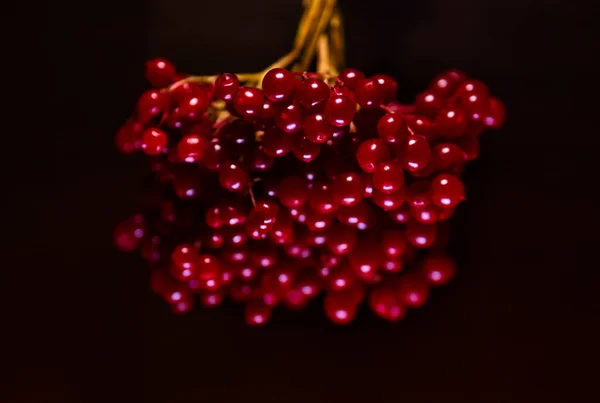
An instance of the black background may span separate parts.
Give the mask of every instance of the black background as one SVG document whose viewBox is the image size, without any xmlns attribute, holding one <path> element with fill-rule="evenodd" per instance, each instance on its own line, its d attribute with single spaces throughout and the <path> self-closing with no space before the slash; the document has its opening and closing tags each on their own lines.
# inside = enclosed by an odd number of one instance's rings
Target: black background
<svg viewBox="0 0 600 403">
<path fill-rule="evenodd" d="M 598 163 L 597 81 L 599 44 L 593 7 L 559 0 L 341 1 L 346 20 L 347 62 L 370 74 L 387 73 L 398 78 L 401 99 L 409 99 L 441 70 L 455 66 L 488 83 L 492 92 L 507 102 L 508 118 L 503 130 L 484 134 L 480 159 L 469 166 L 466 177 L 468 200 L 454 217 L 451 251 L 460 264 L 460 275 L 450 287 L 435 292 L 430 303 L 397 325 L 384 324 L 362 311 L 354 324 L 341 328 L 328 324 L 318 304 L 297 315 L 277 311 L 271 324 L 261 329 L 246 328 L 239 307 L 229 306 L 210 311 L 196 310 L 184 317 L 172 317 L 167 306 L 149 291 L 147 268 L 141 260 L 112 249 L 112 227 L 131 212 L 140 196 L 139 176 L 146 170 L 143 159 L 122 157 L 113 146 L 113 135 L 145 88 L 142 62 L 157 55 L 172 59 L 182 71 L 206 74 L 224 71 L 258 71 L 289 50 L 301 11 L 300 0 L 142 1 L 110 1 L 27 5 L 12 19 L 18 29 L 3 35 L 16 55 L 7 63 L 17 71 L 4 77 L 11 89 L 5 92 L 6 101 L 17 108 L 4 121 L 16 125 L 3 141 L 14 141 L 5 171 L 7 273 L 18 276 L 2 283 L 8 286 L 4 334 L 8 337 L 2 402 L 37 402 L 138 401 L 151 402 L 581 402 L 597 400 L 591 384 L 597 371 L 598 262 L 583 255 L 597 248 L 597 209 L 587 193 L 599 185 L 592 175 Z"/>
</svg>

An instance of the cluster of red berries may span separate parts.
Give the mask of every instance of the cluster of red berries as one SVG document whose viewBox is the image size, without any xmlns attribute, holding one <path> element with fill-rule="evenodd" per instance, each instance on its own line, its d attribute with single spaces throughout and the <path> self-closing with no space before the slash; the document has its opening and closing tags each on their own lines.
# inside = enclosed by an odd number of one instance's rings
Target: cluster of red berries
<svg viewBox="0 0 600 403">
<path fill-rule="evenodd" d="M 203 306 L 218 306 L 226 296 L 246 304 L 246 321 L 254 326 L 268 321 L 275 305 L 298 310 L 324 291 L 324 310 L 333 322 L 342 324 L 352 322 L 359 304 L 366 298 L 374 313 L 389 321 L 401 320 L 407 309 L 424 305 L 431 287 L 447 283 L 455 274 L 455 262 L 443 252 L 447 242 L 447 221 L 466 194 L 460 177 L 466 162 L 478 157 L 479 136 L 485 128 L 498 128 L 504 120 L 504 105 L 489 94 L 486 86 L 455 69 L 436 76 L 428 89 L 418 95 L 413 106 L 396 102 L 397 83 L 387 75 L 366 76 L 356 69 L 344 69 L 336 78 L 316 73 L 297 73 L 278 68 L 269 71 L 262 80 L 262 89 L 242 86 L 236 75 L 225 73 L 207 82 L 186 81 L 166 59 L 154 59 L 146 65 L 146 77 L 155 88 L 141 94 L 133 117 L 119 129 L 115 143 L 124 154 L 141 151 L 150 157 L 155 185 L 139 212 L 115 228 L 115 243 L 122 251 L 139 250 L 152 267 L 151 284 L 154 291 L 170 303 L 174 312 L 185 313 L 192 307 L 196 293 Z"/>
</svg>

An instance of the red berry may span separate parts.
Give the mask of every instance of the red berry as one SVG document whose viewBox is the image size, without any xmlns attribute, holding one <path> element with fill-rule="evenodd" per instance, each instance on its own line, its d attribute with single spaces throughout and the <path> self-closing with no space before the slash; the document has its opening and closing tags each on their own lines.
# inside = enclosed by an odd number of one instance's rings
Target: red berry
<svg viewBox="0 0 600 403">
<path fill-rule="evenodd" d="M 383 102 L 386 103 L 396 99 L 397 89 L 397 84 L 395 80 L 391 77 L 383 74 L 379 74 L 372 77 L 372 79 L 378 83 L 381 90 L 383 94 Z"/>
<path fill-rule="evenodd" d="M 345 206 L 340 206 L 336 211 L 336 216 L 339 221 L 343 224 L 348 226 L 355 227 L 360 230 L 365 230 L 370 226 L 371 222 L 371 214 L 369 204 L 363 200 L 357 204 L 349 207 Z"/>
<path fill-rule="evenodd" d="M 147 123 L 154 118 L 162 114 L 166 109 L 168 105 L 168 95 L 158 90 L 149 90 L 141 94 L 136 107 L 139 120 L 143 123 Z"/>
<path fill-rule="evenodd" d="M 223 73 L 216 79 L 215 84 L 215 98 L 220 100 L 229 101 L 233 100 L 238 91 L 240 84 L 238 77 L 234 74 L 227 73 Z"/>
<path fill-rule="evenodd" d="M 373 173 L 379 163 L 389 161 L 390 157 L 390 153 L 388 148 L 381 139 L 370 139 L 361 143 L 356 154 L 356 157 L 359 165 L 366 173 Z"/>
<path fill-rule="evenodd" d="M 399 191 L 404 185 L 404 176 L 402 168 L 397 164 L 393 162 L 383 162 L 378 164 L 373 174 L 373 185 L 375 190 L 386 194 L 390 194 Z"/>
<path fill-rule="evenodd" d="M 145 67 L 145 76 L 152 86 L 158 88 L 167 86 L 173 82 L 176 74 L 175 66 L 171 62 L 166 59 L 162 58 L 158 58 L 147 61 Z"/>
<path fill-rule="evenodd" d="M 249 175 L 246 169 L 239 163 L 230 161 L 223 164 L 220 169 L 219 176 L 219 182 L 223 188 L 231 192 L 239 192 L 244 191 L 249 184 Z"/>
<path fill-rule="evenodd" d="M 350 89 L 354 89 L 360 80 L 364 79 L 365 77 L 364 73 L 356 69 L 350 68 L 346 68 L 341 71 L 338 77 L 338 81 L 339 81 L 346 87 Z"/>
<path fill-rule="evenodd" d="M 326 182 L 318 182 L 313 184 L 308 191 L 308 202 L 311 208 L 320 213 L 327 214 L 334 212 L 338 206 L 333 197 L 330 184 Z"/>
<path fill-rule="evenodd" d="M 275 102 L 281 101 L 289 98 L 293 93 L 297 85 L 297 81 L 293 73 L 281 68 L 274 68 L 267 73 L 263 79 L 262 84 L 263 92 L 268 99 Z"/>
<path fill-rule="evenodd" d="M 432 152 L 432 157 L 431 162 L 435 170 L 439 172 L 445 172 L 460 175 L 464 169 L 465 161 L 463 155 L 463 151 L 456 145 L 452 143 L 440 143 L 433 147 Z"/>
<path fill-rule="evenodd" d="M 216 307 L 222 304 L 224 297 L 223 291 L 210 291 L 201 293 L 200 301 L 203 307 L 208 308 Z"/>
<path fill-rule="evenodd" d="M 417 209 L 425 207 L 431 203 L 431 185 L 429 181 L 422 180 L 414 182 L 408 187 L 407 192 L 407 196 L 406 200 L 410 206 Z"/>
<path fill-rule="evenodd" d="M 381 287 L 381 286 L 372 290 L 369 296 L 369 306 L 373 312 L 382 318 L 390 322 L 395 322 L 403 318 L 406 314 L 406 310 L 394 290 L 389 287 Z"/>
<path fill-rule="evenodd" d="M 328 85 L 318 78 L 309 78 L 298 84 L 296 96 L 301 105 L 306 109 L 315 108 L 326 101 L 330 95 L 330 89 Z"/>
<path fill-rule="evenodd" d="M 441 136 L 445 138 L 455 138 L 464 135 L 467 129 L 468 121 L 464 111 L 462 109 L 455 107 L 449 107 L 441 110 L 436 117 L 435 122 L 438 131 Z"/>
<path fill-rule="evenodd" d="M 337 95 L 327 99 L 325 106 L 325 117 L 330 124 L 339 127 L 346 126 L 350 124 L 356 112 L 356 103 L 351 99 L 345 96 Z"/>
<path fill-rule="evenodd" d="M 331 139 L 336 130 L 336 127 L 327 122 L 323 114 L 314 114 L 313 115 L 309 115 L 304 119 L 303 126 L 305 136 L 310 140 L 315 143 L 324 143 Z"/>
<path fill-rule="evenodd" d="M 362 108 L 371 109 L 379 108 L 383 103 L 386 96 L 386 89 L 379 84 L 377 80 L 373 78 L 360 80 L 355 87 L 355 93 L 357 102 Z"/>
<path fill-rule="evenodd" d="M 356 245 L 357 241 L 357 235 L 355 229 L 350 229 L 342 225 L 338 224 L 330 228 L 327 233 L 327 246 L 332 253 L 336 255 L 344 255 L 350 253 Z"/>
<path fill-rule="evenodd" d="M 330 225 L 334 217 L 334 214 L 324 214 L 309 208 L 306 211 L 306 216 L 305 223 L 310 231 L 323 231 L 327 229 Z"/>
<path fill-rule="evenodd" d="M 398 190 L 392 193 L 387 194 L 379 191 L 375 189 L 372 196 L 372 201 L 381 208 L 385 211 L 395 210 L 401 207 L 404 202 L 406 198 L 406 188 L 403 186 Z"/>
<path fill-rule="evenodd" d="M 498 128 L 504 123 L 505 117 L 505 107 L 503 103 L 498 98 L 491 97 L 489 101 L 489 110 L 484 115 L 482 121 L 485 126 L 492 128 Z"/>
<path fill-rule="evenodd" d="M 116 247 L 125 252 L 130 252 L 136 249 L 144 235 L 144 218 L 140 215 L 136 215 L 129 218 L 118 225 L 113 232 L 113 240 Z"/>
<path fill-rule="evenodd" d="M 454 260 L 448 256 L 442 255 L 433 255 L 425 258 L 422 265 L 422 269 L 425 276 L 431 285 L 437 286 L 438 285 L 443 285 L 449 282 L 456 274 L 456 264 Z"/>
<path fill-rule="evenodd" d="M 276 127 L 266 128 L 262 140 L 263 150 L 266 155 L 273 157 L 282 157 L 290 151 L 291 147 L 291 136 L 283 132 Z"/>
<path fill-rule="evenodd" d="M 213 138 L 206 144 L 201 161 L 202 165 L 211 171 L 219 171 L 221 164 L 225 161 L 226 155 L 225 150 L 221 142 L 218 138 Z"/>
<path fill-rule="evenodd" d="M 276 222 L 279 211 L 277 204 L 271 201 L 259 201 L 253 208 L 248 217 L 246 224 L 247 231 L 253 239 L 264 239 L 268 233 L 272 230 Z"/>
<path fill-rule="evenodd" d="M 432 118 L 436 116 L 439 111 L 444 105 L 444 101 L 442 97 L 430 90 L 426 90 L 418 95 L 415 102 L 416 110 L 418 114 L 427 116 Z"/>
<path fill-rule="evenodd" d="M 187 269 L 190 270 L 195 270 L 199 257 L 196 250 L 192 245 L 188 244 L 183 244 L 176 246 L 171 255 L 171 260 L 175 267 L 182 271 Z"/>
<path fill-rule="evenodd" d="M 388 258 L 383 262 L 382 266 L 383 270 L 390 273 L 398 273 L 402 271 L 403 269 L 403 261 L 398 259 Z"/>
<path fill-rule="evenodd" d="M 291 208 L 297 208 L 302 206 L 306 203 L 308 196 L 308 185 L 302 177 L 296 176 L 288 176 L 280 182 L 278 196 L 281 204 L 286 207 Z"/>
<path fill-rule="evenodd" d="M 409 221 L 407 224 L 406 233 L 406 237 L 409 242 L 414 246 L 418 248 L 428 248 L 433 244 L 436 239 L 437 235 L 437 226 L 434 224 L 423 224 L 416 221 Z"/>
<path fill-rule="evenodd" d="M 143 129 L 143 125 L 141 123 L 129 120 L 119 128 L 115 137 L 115 143 L 120 152 L 124 154 L 130 154 L 137 151 L 141 148 L 141 141 Z"/>
<path fill-rule="evenodd" d="M 404 204 L 404 205 L 400 207 L 401 208 L 395 210 L 389 211 L 389 214 L 393 221 L 394 222 L 398 224 L 403 224 L 407 222 L 408 222 L 411 217 L 411 214 L 410 209 L 408 205 Z"/>
<path fill-rule="evenodd" d="M 351 267 L 353 268 L 356 274 L 364 280 L 370 279 L 374 276 L 381 265 L 383 263 L 384 257 L 380 247 L 375 242 L 368 240 L 361 240 L 351 253 L 348 259 Z"/>
<path fill-rule="evenodd" d="M 304 120 L 304 114 L 302 110 L 300 105 L 296 103 L 291 103 L 286 107 L 279 112 L 275 117 L 275 122 L 278 128 L 284 132 L 290 134 L 299 132 L 302 128 Z"/>
<path fill-rule="evenodd" d="M 382 249 L 386 256 L 391 259 L 396 259 L 401 257 L 405 255 L 408 247 L 407 242 L 405 235 L 402 231 L 398 230 L 388 230 L 383 232 L 381 240 Z"/>
<path fill-rule="evenodd" d="M 292 243 L 294 239 L 294 233 L 293 222 L 291 218 L 288 214 L 280 212 L 274 225 L 270 233 L 269 232 L 269 237 L 274 244 L 279 245 L 283 245 Z"/>
<path fill-rule="evenodd" d="M 198 196 L 203 185 L 198 174 L 195 170 L 183 170 L 177 172 L 173 180 L 172 186 L 175 192 L 180 199 L 192 199 Z"/>
<path fill-rule="evenodd" d="M 259 89 L 246 87 L 241 87 L 233 99 L 233 105 L 236 112 L 243 116 L 251 117 L 258 116 L 263 110 L 264 100 L 263 93 Z"/>
<path fill-rule="evenodd" d="M 202 157 L 206 144 L 205 140 L 201 138 L 201 136 L 194 134 L 190 134 L 182 138 L 178 144 L 177 148 L 178 158 L 182 161 L 190 163 L 194 163 L 199 161 Z"/>
<path fill-rule="evenodd" d="M 371 197 L 374 189 L 372 175 L 370 175 L 366 173 L 365 172 L 362 176 L 364 184 L 365 184 L 365 192 L 364 197 L 367 198 Z"/>
<path fill-rule="evenodd" d="M 413 172 L 422 170 L 428 165 L 431 159 L 431 149 L 425 137 L 418 135 L 415 135 L 408 137 L 403 157 L 404 167 L 408 170 Z"/>
<path fill-rule="evenodd" d="M 332 193 L 334 201 L 338 204 L 346 206 L 352 206 L 360 202 L 364 196 L 364 184 L 361 177 L 355 173 L 348 173 L 337 176 L 332 183 Z"/>
<path fill-rule="evenodd" d="M 344 264 L 325 266 L 330 268 L 329 273 L 327 277 L 327 281 L 329 289 L 336 291 L 340 291 L 348 288 L 352 286 L 356 283 L 357 279 L 355 274 L 352 270 L 348 264 L 344 263 Z"/>
<path fill-rule="evenodd" d="M 430 85 L 430 90 L 439 96 L 447 98 L 451 96 L 456 90 L 463 80 L 464 81 L 466 78 L 466 74 L 458 70 L 451 70 L 436 76 Z"/>
<path fill-rule="evenodd" d="M 167 136 L 165 132 L 161 130 L 153 128 L 149 128 L 144 131 L 142 135 L 142 142 L 141 146 L 145 154 L 153 156 L 161 154 L 166 147 L 168 140 Z"/>
<path fill-rule="evenodd" d="M 405 120 L 400 116 L 396 114 L 387 114 L 379 120 L 377 127 L 377 131 L 380 138 L 385 142 L 389 144 L 402 143 L 409 135 L 408 127 Z"/>
<path fill-rule="evenodd" d="M 250 171 L 255 172 L 265 172 L 271 169 L 275 161 L 274 158 L 266 154 L 262 145 L 258 145 L 252 153 L 249 162 L 249 167 Z"/>
<path fill-rule="evenodd" d="M 336 324 L 348 324 L 353 320 L 356 314 L 356 305 L 355 297 L 351 292 L 339 291 L 337 292 L 329 292 L 325 298 L 324 308 L 326 314 L 331 321 Z"/>
<path fill-rule="evenodd" d="M 442 174 L 437 176 L 432 181 L 431 186 L 432 202 L 439 206 L 446 208 L 454 207 L 465 199 L 465 190 L 464 185 L 460 179 L 453 175 L 447 174 Z"/>
<path fill-rule="evenodd" d="M 255 326 L 259 326 L 263 325 L 271 318 L 272 308 L 260 301 L 252 301 L 247 304 L 245 308 L 245 317 L 247 325 Z"/>
<path fill-rule="evenodd" d="M 311 141 L 302 133 L 297 133 L 292 136 L 291 148 L 293 153 L 297 159 L 306 163 L 310 162 L 314 160 L 319 156 L 321 149 L 321 145 L 318 144 Z"/>
<path fill-rule="evenodd" d="M 267 99 L 265 99 L 263 103 L 263 107 L 259 117 L 265 120 L 273 120 L 279 111 L 271 101 Z"/>
<path fill-rule="evenodd" d="M 197 95 L 191 96 L 183 100 L 178 106 L 180 116 L 186 117 L 190 119 L 195 119 L 201 117 L 204 113 L 208 107 L 210 103 L 210 98 L 209 93 L 202 93 Z"/>
<path fill-rule="evenodd" d="M 215 257 L 211 255 L 205 254 L 207 255 L 201 255 L 197 260 L 197 265 L 196 274 L 199 280 L 207 282 L 210 280 L 217 281 L 220 276 L 220 270 L 219 263 Z"/>
</svg>

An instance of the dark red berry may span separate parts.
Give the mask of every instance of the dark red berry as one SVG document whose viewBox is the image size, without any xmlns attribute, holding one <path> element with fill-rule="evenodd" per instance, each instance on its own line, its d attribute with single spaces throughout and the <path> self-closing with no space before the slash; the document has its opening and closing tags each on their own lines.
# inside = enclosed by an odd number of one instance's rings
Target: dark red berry
<svg viewBox="0 0 600 403">
<path fill-rule="evenodd" d="M 429 163 L 431 159 L 431 149 L 425 137 L 418 135 L 412 135 L 407 138 L 406 145 L 403 156 L 404 168 L 412 172 L 424 169 Z"/>
<path fill-rule="evenodd" d="M 447 208 L 454 207 L 465 199 L 465 190 L 464 185 L 460 179 L 453 175 L 447 174 L 442 174 L 437 176 L 432 180 L 431 187 L 432 201 L 438 206 Z"/>
<path fill-rule="evenodd" d="M 215 98 L 220 100 L 229 101 L 233 100 L 238 91 L 240 84 L 238 77 L 234 74 L 227 73 L 223 73 L 216 79 L 215 84 Z"/>
<path fill-rule="evenodd" d="M 371 109 L 379 108 L 384 102 L 386 95 L 386 89 L 381 86 L 376 79 L 372 78 L 367 79 L 363 79 L 358 82 L 355 88 L 355 93 L 357 102 L 362 108 Z"/>
<path fill-rule="evenodd" d="M 332 184 L 332 188 L 331 188 L 334 201 L 339 205 L 352 206 L 360 202 L 364 196 L 364 184 L 361 177 L 355 173 L 346 173 L 336 177 Z"/>
<path fill-rule="evenodd" d="M 373 173 L 379 163 L 391 160 L 390 159 L 390 153 L 388 148 L 381 139 L 370 139 L 361 143 L 356 154 L 356 158 L 360 167 L 367 173 Z"/>
<path fill-rule="evenodd" d="M 298 208 L 304 205 L 308 198 L 308 184 L 302 177 L 296 176 L 288 176 L 280 182 L 278 195 L 280 203 L 284 206 L 290 208 Z"/>
<path fill-rule="evenodd" d="M 289 98 L 293 93 L 297 85 L 297 81 L 293 74 L 293 73 L 281 68 L 274 68 L 267 73 L 263 79 L 262 86 L 265 96 L 270 100 L 275 102 L 282 101 Z"/>
<path fill-rule="evenodd" d="M 337 95 L 327 99 L 325 106 L 325 117 L 330 124 L 339 127 L 346 126 L 350 124 L 356 112 L 356 103 L 350 98 L 341 95 Z"/>
<path fill-rule="evenodd" d="M 246 169 L 241 164 L 231 161 L 230 162 L 226 162 L 221 166 L 219 174 L 219 182 L 223 188 L 231 192 L 239 192 L 244 191 L 249 184 L 249 175 Z"/>
<path fill-rule="evenodd" d="M 404 185 L 404 176 L 402 168 L 397 164 L 393 162 L 383 162 L 378 164 L 372 176 L 374 189 L 385 194 L 389 194 L 399 191 Z"/>
<path fill-rule="evenodd" d="M 318 78 L 309 78 L 298 84 L 296 96 L 301 105 L 305 108 L 309 109 L 317 107 L 328 99 L 330 95 L 330 89 L 328 85 Z"/>
<path fill-rule="evenodd" d="M 303 125 L 304 135 L 311 141 L 315 143 L 324 143 L 331 139 L 336 131 L 336 127 L 327 122 L 323 114 L 314 114 L 312 115 L 308 115 L 304 120 Z"/>
<path fill-rule="evenodd" d="M 167 136 L 165 132 L 161 130 L 153 128 L 145 130 L 142 135 L 142 141 L 141 145 L 143 150 L 145 154 L 152 156 L 161 154 L 166 147 L 168 140 Z"/>
<path fill-rule="evenodd" d="M 174 82 L 174 80 L 176 73 L 175 67 L 169 60 L 162 58 L 156 58 L 146 62 L 145 69 L 145 76 L 152 86 L 158 88 L 164 87 Z"/>
<path fill-rule="evenodd" d="M 235 109 L 241 116 L 252 117 L 258 116 L 263 111 L 264 99 L 262 91 L 255 88 L 241 87 L 233 99 L 233 104 Z"/>
<path fill-rule="evenodd" d="M 400 116 L 396 114 L 387 114 L 379 120 L 377 127 L 377 131 L 380 138 L 385 142 L 389 144 L 399 144 L 404 141 L 410 135 L 406 121 Z"/>
<path fill-rule="evenodd" d="M 350 68 L 346 68 L 341 71 L 338 77 L 338 81 L 339 81 L 346 87 L 350 89 L 354 89 L 360 80 L 364 79 L 365 77 L 364 73 L 356 69 Z"/>
<path fill-rule="evenodd" d="M 205 140 L 199 135 L 191 134 L 183 137 L 180 141 L 177 146 L 178 158 L 182 161 L 190 163 L 194 163 L 199 161 L 202 157 L 206 144 Z"/>
</svg>

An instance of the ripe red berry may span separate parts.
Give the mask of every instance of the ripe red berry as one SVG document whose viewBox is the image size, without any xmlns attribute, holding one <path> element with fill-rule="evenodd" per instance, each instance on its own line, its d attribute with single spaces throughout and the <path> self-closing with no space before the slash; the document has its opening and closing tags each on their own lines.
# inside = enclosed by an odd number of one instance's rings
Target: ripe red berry
<svg viewBox="0 0 600 403">
<path fill-rule="evenodd" d="M 482 121 L 485 126 L 492 128 L 498 128 L 504 123 L 505 117 L 505 107 L 503 103 L 498 98 L 491 97 L 489 101 L 489 108 L 488 112 L 484 114 Z"/>
<path fill-rule="evenodd" d="M 432 155 L 431 162 L 434 168 L 438 172 L 452 173 L 460 176 L 464 168 L 465 162 L 463 155 L 463 151 L 456 144 L 450 143 L 441 143 L 434 146 L 432 150 Z"/>
<path fill-rule="evenodd" d="M 455 138 L 464 135 L 467 129 L 468 120 L 464 111 L 457 107 L 448 107 L 440 110 L 435 120 L 436 127 L 440 135 L 445 138 Z"/>
<path fill-rule="evenodd" d="M 382 87 L 375 78 L 372 78 L 360 80 L 355 87 L 355 93 L 357 102 L 362 108 L 371 109 L 379 108 L 383 104 L 386 94 L 386 88 Z"/>
<path fill-rule="evenodd" d="M 281 157 L 285 155 L 290 151 L 291 147 L 291 136 L 287 134 L 275 127 L 270 127 L 265 130 L 262 140 L 263 150 L 266 155 L 273 157 Z"/>
<path fill-rule="evenodd" d="M 275 122 L 278 128 L 284 132 L 289 134 L 298 132 L 302 130 L 302 126 L 304 121 L 304 114 L 302 110 L 300 105 L 296 103 L 291 103 L 276 114 L 275 118 Z"/>
<path fill-rule="evenodd" d="M 356 230 L 348 228 L 340 224 L 335 224 L 327 231 L 327 246 L 332 253 L 336 255 L 345 255 L 351 252 L 357 244 L 357 237 Z"/>
<path fill-rule="evenodd" d="M 466 74 L 458 70 L 450 70 L 439 75 L 434 78 L 429 87 L 431 91 L 440 96 L 446 98 L 450 97 L 456 90 L 461 83 L 466 79 Z"/>
<path fill-rule="evenodd" d="M 403 318 L 406 313 L 406 309 L 400 301 L 399 297 L 392 288 L 380 286 L 372 290 L 369 296 L 369 306 L 373 312 L 382 318 L 390 322 L 395 322 Z"/>
<path fill-rule="evenodd" d="M 319 156 L 321 149 L 321 145 L 313 142 L 308 139 L 302 132 L 293 135 L 291 144 L 291 148 L 293 153 L 297 159 L 306 163 L 310 162 L 314 160 Z"/>
<path fill-rule="evenodd" d="M 135 152 L 141 149 L 141 140 L 143 129 L 143 125 L 142 123 L 129 120 L 119 128 L 115 137 L 115 143 L 120 152 L 124 154 L 130 154 Z"/>
<path fill-rule="evenodd" d="M 356 157 L 359 165 L 366 173 L 373 173 L 379 163 L 389 161 L 390 157 L 390 153 L 388 148 L 381 139 L 370 139 L 361 143 L 356 154 Z"/>
<path fill-rule="evenodd" d="M 379 85 L 379 87 L 383 95 L 383 102 L 386 103 L 396 99 L 397 89 L 397 84 L 395 80 L 391 77 L 383 74 L 379 74 L 372 77 L 372 79 L 376 81 Z"/>
<path fill-rule="evenodd" d="M 394 114 L 387 114 L 378 121 L 377 130 L 379 136 L 385 143 L 394 144 L 403 142 L 409 135 L 408 127 L 406 121 L 400 115 Z"/>
<path fill-rule="evenodd" d="M 318 78 L 309 78 L 298 84 L 296 96 L 302 106 L 307 109 L 316 108 L 327 100 L 330 95 L 330 89 L 328 85 Z"/>
<path fill-rule="evenodd" d="M 255 326 L 259 326 L 263 325 L 271 318 L 272 308 L 268 306 L 261 301 L 252 301 L 247 304 L 245 308 L 245 317 L 247 325 Z"/>
<path fill-rule="evenodd" d="M 325 117 L 329 123 L 335 126 L 340 127 L 349 125 L 352 121 L 356 112 L 356 103 L 351 99 L 342 95 L 337 95 L 327 99 L 325 106 Z"/>
<path fill-rule="evenodd" d="M 189 269 L 194 271 L 199 257 L 196 249 L 192 245 L 188 244 L 179 244 L 173 251 L 171 255 L 171 261 L 178 269 L 182 270 Z"/>
<path fill-rule="evenodd" d="M 235 111 L 241 115 L 241 116 L 252 117 L 258 116 L 263 111 L 264 99 L 262 91 L 255 88 L 241 87 L 233 99 L 233 104 Z"/>
<path fill-rule="evenodd" d="M 290 208 L 298 208 L 304 205 L 308 198 L 308 185 L 302 177 L 296 176 L 288 176 L 280 182 L 278 195 L 280 203 L 284 206 Z"/>
<path fill-rule="evenodd" d="M 441 207 L 448 208 L 454 207 L 465 199 L 465 190 L 464 185 L 460 179 L 453 175 L 447 174 L 442 174 L 437 176 L 432 180 L 431 187 L 432 202 Z"/>
<path fill-rule="evenodd" d="M 429 287 L 426 281 L 416 277 L 409 277 L 401 280 L 401 283 L 399 287 L 398 296 L 402 304 L 403 304 L 409 307 L 416 308 L 420 307 L 424 305 L 429 296 Z"/>
<path fill-rule="evenodd" d="M 395 210 L 389 211 L 389 214 L 392 220 L 397 224 L 403 224 L 407 222 L 408 222 L 411 217 L 411 212 L 409 207 L 406 203 L 399 208 Z"/>
<path fill-rule="evenodd" d="M 250 213 L 246 222 L 246 229 L 249 235 L 254 239 L 264 239 L 269 232 L 271 232 L 277 220 L 279 212 L 279 208 L 276 203 L 269 201 L 258 201 Z"/>
<path fill-rule="evenodd" d="M 387 258 L 394 259 L 400 258 L 406 254 L 408 246 L 406 238 L 404 233 L 400 230 L 388 230 L 383 232 L 381 242 L 382 249 Z"/>
<path fill-rule="evenodd" d="M 327 182 L 317 182 L 312 185 L 308 191 L 308 202 L 311 208 L 319 212 L 324 214 L 328 214 L 334 212 L 338 207 L 338 206 L 333 197 L 331 189 L 331 185 Z"/>
<path fill-rule="evenodd" d="M 404 185 L 404 176 L 402 168 L 397 164 L 393 162 L 383 162 L 378 164 L 373 174 L 373 185 L 375 190 L 387 194 L 393 193 L 401 189 Z"/>
<path fill-rule="evenodd" d="M 407 138 L 406 146 L 403 157 L 404 167 L 408 170 L 413 172 L 422 170 L 428 165 L 431 159 L 431 149 L 425 137 L 418 135 L 413 135 Z"/>
<path fill-rule="evenodd" d="M 456 263 L 451 257 L 444 255 L 432 255 L 427 257 L 426 257 L 422 264 L 422 271 L 430 284 L 435 286 L 447 284 L 456 274 Z"/>
<path fill-rule="evenodd" d="M 427 90 L 418 94 L 415 102 L 416 112 L 421 115 L 427 116 L 432 118 L 436 116 L 439 111 L 444 105 L 445 103 L 442 97 L 430 90 Z"/>
<path fill-rule="evenodd" d="M 291 72 L 281 68 L 274 68 L 267 73 L 263 79 L 262 86 L 265 96 L 270 100 L 276 102 L 286 100 L 293 94 L 297 84 L 297 80 Z"/>
<path fill-rule="evenodd" d="M 385 211 L 395 210 L 401 207 L 404 202 L 406 198 L 406 188 L 403 186 L 398 190 L 392 193 L 387 194 L 379 191 L 375 189 L 372 196 L 372 201 L 381 208 Z"/>
<path fill-rule="evenodd" d="M 356 69 L 350 68 L 346 68 L 341 71 L 338 77 L 338 81 L 340 81 L 343 85 L 351 90 L 355 88 L 359 81 L 365 78 L 365 74 Z"/>
<path fill-rule="evenodd" d="M 161 154 L 166 147 L 168 140 L 167 136 L 165 132 L 161 130 L 153 128 L 149 128 L 144 131 L 142 135 L 142 141 L 141 145 L 143 150 L 145 154 L 152 156 Z"/>
<path fill-rule="evenodd" d="M 162 58 L 156 58 L 146 62 L 145 69 L 145 76 L 152 86 L 158 88 L 164 87 L 174 82 L 174 80 L 176 73 L 175 67 L 169 60 Z"/>
<path fill-rule="evenodd" d="M 364 184 L 361 177 L 355 173 L 347 173 L 337 176 L 332 183 L 332 193 L 334 201 L 338 204 L 345 206 L 352 206 L 360 202 L 364 196 Z"/>
<path fill-rule="evenodd" d="M 339 291 L 337 292 L 329 292 L 325 298 L 324 308 L 326 314 L 331 321 L 336 324 L 348 324 L 353 320 L 356 314 L 356 303 L 354 295 L 351 292 Z"/>
<path fill-rule="evenodd" d="M 433 244 L 436 239 L 437 235 L 437 226 L 434 224 L 423 224 L 416 221 L 408 221 L 406 229 L 406 237 L 409 242 L 414 246 L 418 248 L 428 248 Z"/>
<path fill-rule="evenodd" d="M 266 154 L 262 145 L 258 145 L 253 151 L 250 158 L 248 164 L 250 171 L 255 172 L 266 172 L 271 169 L 275 161 L 274 158 Z"/>
<path fill-rule="evenodd" d="M 138 101 L 136 109 L 139 120 L 143 123 L 148 123 L 154 118 L 162 114 L 166 109 L 168 105 L 168 98 L 167 94 L 158 90 L 148 90 L 141 95 Z"/>
<path fill-rule="evenodd" d="M 331 139 L 336 131 L 336 127 L 327 122 L 323 114 L 314 114 L 313 115 L 309 115 L 304 119 L 303 126 L 304 133 L 307 138 L 313 142 L 321 144 L 326 142 Z"/>
<path fill-rule="evenodd" d="M 229 101 L 233 100 L 239 89 L 240 83 L 238 77 L 234 74 L 227 73 L 223 73 L 216 79 L 215 84 L 215 98 L 220 100 Z"/>
<path fill-rule="evenodd" d="M 129 218 L 118 225 L 113 232 L 113 240 L 116 247 L 125 252 L 130 252 L 136 249 L 144 235 L 144 219 L 142 215 L 136 215 Z"/>
<path fill-rule="evenodd" d="M 231 192 L 239 192 L 244 191 L 249 184 L 249 175 L 246 169 L 241 164 L 231 161 L 225 163 L 220 167 L 219 178 L 220 183 L 223 188 Z"/>
<path fill-rule="evenodd" d="M 194 134 L 190 134 L 182 138 L 178 144 L 177 148 L 178 158 L 182 161 L 190 163 L 194 163 L 199 161 L 202 157 L 206 144 L 205 140 L 199 135 Z"/>
<path fill-rule="evenodd" d="M 362 201 L 352 206 L 340 206 L 336 211 L 336 216 L 339 222 L 348 226 L 355 227 L 360 230 L 364 230 L 367 229 L 371 221 L 371 213 L 369 203 Z"/>
</svg>

